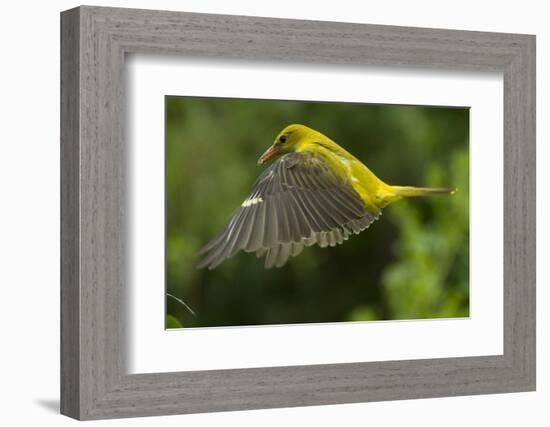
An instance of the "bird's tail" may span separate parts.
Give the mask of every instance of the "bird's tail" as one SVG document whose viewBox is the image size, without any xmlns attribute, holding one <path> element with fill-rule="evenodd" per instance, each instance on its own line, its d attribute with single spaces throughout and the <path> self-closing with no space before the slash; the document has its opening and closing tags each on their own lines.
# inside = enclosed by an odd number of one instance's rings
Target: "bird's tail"
<svg viewBox="0 0 550 427">
<path fill-rule="evenodd" d="M 457 190 L 456 188 L 426 188 L 422 187 L 400 186 L 392 186 L 391 188 L 397 196 L 406 197 L 415 197 L 432 195 L 437 194 L 455 194 Z"/>
</svg>

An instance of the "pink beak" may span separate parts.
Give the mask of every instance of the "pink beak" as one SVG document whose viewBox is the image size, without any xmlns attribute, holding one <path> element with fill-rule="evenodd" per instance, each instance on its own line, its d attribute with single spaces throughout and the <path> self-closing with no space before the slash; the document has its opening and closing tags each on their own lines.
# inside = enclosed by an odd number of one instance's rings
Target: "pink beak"
<svg viewBox="0 0 550 427">
<path fill-rule="evenodd" d="M 280 150 L 273 145 L 272 145 L 265 151 L 259 159 L 257 163 L 261 165 L 268 160 L 274 156 L 279 153 Z"/>
</svg>

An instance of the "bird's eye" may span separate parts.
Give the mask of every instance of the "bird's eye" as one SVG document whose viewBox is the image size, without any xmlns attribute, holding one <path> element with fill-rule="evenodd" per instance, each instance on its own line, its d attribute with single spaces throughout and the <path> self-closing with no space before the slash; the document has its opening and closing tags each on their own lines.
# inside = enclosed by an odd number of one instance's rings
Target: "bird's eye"
<svg viewBox="0 0 550 427">
<path fill-rule="evenodd" d="M 286 142 L 288 138 L 288 134 L 284 134 L 279 137 L 279 141 L 280 143 L 284 143 Z"/>
</svg>

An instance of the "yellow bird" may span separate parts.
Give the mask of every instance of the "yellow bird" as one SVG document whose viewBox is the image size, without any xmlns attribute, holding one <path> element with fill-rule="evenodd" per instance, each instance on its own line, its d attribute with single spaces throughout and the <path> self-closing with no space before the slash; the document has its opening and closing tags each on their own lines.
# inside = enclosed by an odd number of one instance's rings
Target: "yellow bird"
<svg viewBox="0 0 550 427">
<path fill-rule="evenodd" d="M 226 259 L 240 251 L 255 252 L 258 257 L 265 256 L 265 268 L 282 267 L 290 258 L 301 253 L 304 247 L 316 244 L 322 247 L 341 245 L 350 235 L 360 233 L 379 217 L 383 208 L 403 198 L 447 193 L 454 194 L 455 188 L 426 188 L 389 185 L 382 181 L 362 162 L 322 133 L 301 124 L 292 124 L 283 129 L 269 148 L 257 161 L 261 165 L 271 159 L 277 159 L 260 175 L 251 193 L 236 212 L 223 232 L 200 250 L 199 255 L 204 257 L 197 267 L 213 269 Z"/>
</svg>

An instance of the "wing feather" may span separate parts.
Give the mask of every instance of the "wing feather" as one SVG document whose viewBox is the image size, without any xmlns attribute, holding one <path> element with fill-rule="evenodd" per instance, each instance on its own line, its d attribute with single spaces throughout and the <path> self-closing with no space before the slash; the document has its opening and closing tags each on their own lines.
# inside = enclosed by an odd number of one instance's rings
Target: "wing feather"
<svg viewBox="0 0 550 427">
<path fill-rule="evenodd" d="M 250 237 L 246 247 L 249 252 L 254 252 L 262 247 L 263 237 L 263 232 L 265 220 L 265 204 L 260 203 L 257 208 L 256 216 L 254 220 Z"/>
<path fill-rule="evenodd" d="M 277 257 L 275 266 L 279 268 L 283 266 L 287 261 L 289 258 L 291 254 L 291 250 L 292 244 L 290 243 L 284 243 L 280 245 L 280 249 Z"/>
<path fill-rule="evenodd" d="M 292 245 L 291 256 L 294 257 L 298 255 L 302 252 L 304 247 L 304 243 L 303 242 L 297 243 L 293 242 Z"/>
<path fill-rule="evenodd" d="M 269 248 L 274 246 L 280 240 L 278 239 L 279 233 L 278 225 L 280 206 L 278 206 L 278 201 L 276 197 L 271 197 L 271 198 L 260 203 L 265 207 L 265 216 L 262 246 Z"/>
<path fill-rule="evenodd" d="M 277 245 L 274 247 L 269 249 L 266 256 L 265 261 L 265 265 L 264 263 L 265 268 L 269 269 L 275 266 L 280 248 L 281 248 L 281 245 Z"/>
<path fill-rule="evenodd" d="M 273 196 L 278 200 L 278 209 L 279 230 L 280 234 L 279 236 L 279 240 L 286 243 L 292 241 L 291 230 L 290 232 L 289 215 L 288 210 L 290 206 L 286 196 L 284 196 L 284 193 L 280 193 Z"/>
</svg>

